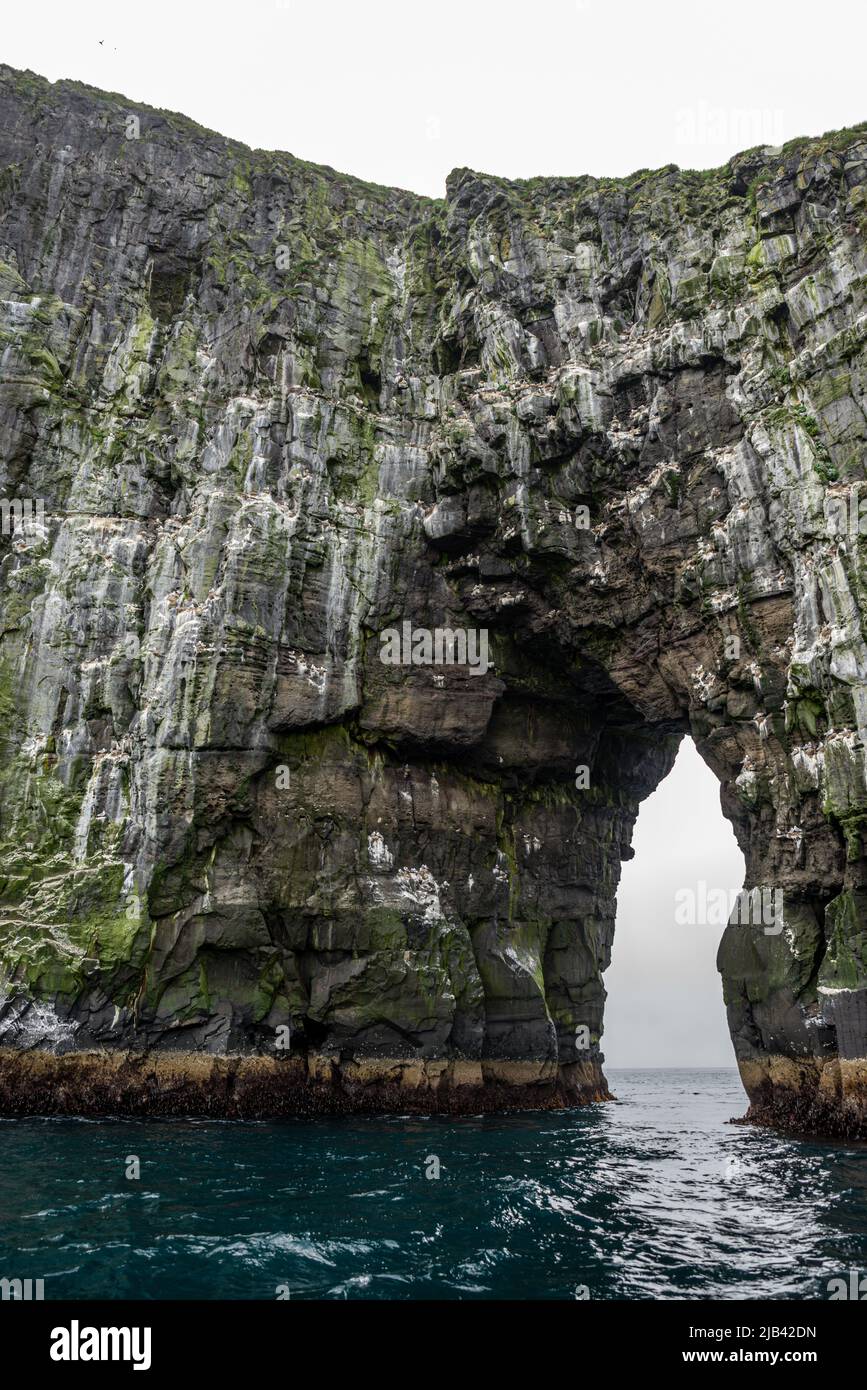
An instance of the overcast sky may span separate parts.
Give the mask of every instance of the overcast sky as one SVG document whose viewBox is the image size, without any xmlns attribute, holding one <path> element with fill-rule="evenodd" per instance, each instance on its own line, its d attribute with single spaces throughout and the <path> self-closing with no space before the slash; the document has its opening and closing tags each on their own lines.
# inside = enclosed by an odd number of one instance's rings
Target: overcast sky
<svg viewBox="0 0 867 1390">
<path fill-rule="evenodd" d="M 181 111 L 209 127 L 258 147 L 280 149 L 375 181 L 441 197 L 449 170 L 462 166 L 513 177 L 553 174 L 623 175 L 647 166 L 714 167 L 738 150 L 865 120 L 865 10 L 864 0 L 728 0 L 724 6 L 703 6 L 695 0 L 398 0 L 207 0 L 108 0 L 43 0 L 5 6 L 0 51 L 5 61 L 51 78 L 72 77 L 155 106 Z"/>
<path fill-rule="evenodd" d="M 866 117 L 864 3 L 730 0 L 724 6 L 702 7 L 693 0 L 519 0 L 303 0 L 248 0 L 244 4 L 171 0 L 37 4 L 7 6 L 0 57 L 51 78 L 72 77 L 155 106 L 176 110 L 254 147 L 277 148 L 379 182 L 442 197 L 447 172 L 459 165 L 517 178 L 545 174 L 623 175 L 646 166 L 714 167 L 741 149 L 858 123 Z M 720 811 L 718 785 L 687 740 L 669 779 L 642 808 L 635 836 L 636 858 L 624 867 L 604 1047 L 610 1065 L 731 1065 L 732 1055 L 714 962 L 720 927 L 676 927 L 674 893 L 703 879 L 711 887 L 738 888 L 744 864 Z"/>
<path fill-rule="evenodd" d="M 635 858 L 623 864 L 612 964 L 604 979 L 608 991 L 603 1049 L 608 1066 L 734 1066 L 715 958 L 722 930 L 718 925 L 676 925 L 675 918 L 676 893 L 691 889 L 699 901 L 701 880 L 712 890 L 734 891 L 743 885 L 745 865 L 731 828 L 721 814 L 718 780 L 702 761 L 690 739 L 683 740 L 672 773 L 640 808 L 633 840 Z"/>
</svg>

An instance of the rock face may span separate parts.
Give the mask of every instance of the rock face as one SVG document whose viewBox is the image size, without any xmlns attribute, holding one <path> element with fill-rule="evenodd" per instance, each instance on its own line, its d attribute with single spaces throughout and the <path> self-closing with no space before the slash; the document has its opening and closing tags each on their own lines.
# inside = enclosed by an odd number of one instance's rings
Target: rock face
<svg viewBox="0 0 867 1390">
<path fill-rule="evenodd" d="M 716 775 L 757 896 L 726 928 L 719 959 L 735 1050 L 756 1119 L 833 1133 L 867 1133 L 867 636 L 859 489 L 866 476 L 867 127 L 741 155 L 720 171 L 511 182 L 458 169 L 442 202 L 372 186 L 281 154 L 253 152 L 170 114 L 4 68 L 0 88 L 3 535 L 0 539 L 0 1045 L 0 1108 L 258 1114 L 320 1108 L 476 1109 L 575 1103 L 607 1096 L 599 1048 L 618 879 L 639 804 L 666 774 L 687 731 Z"/>
</svg>

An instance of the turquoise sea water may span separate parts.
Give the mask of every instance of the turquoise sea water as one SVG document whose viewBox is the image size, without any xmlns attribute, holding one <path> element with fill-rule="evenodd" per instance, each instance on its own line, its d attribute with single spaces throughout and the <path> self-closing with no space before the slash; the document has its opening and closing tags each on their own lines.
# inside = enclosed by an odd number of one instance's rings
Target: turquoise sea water
<svg viewBox="0 0 867 1390">
<path fill-rule="evenodd" d="M 0 1277 L 44 1278 L 46 1298 L 277 1298 L 404 1299 L 572 1299 L 584 1293 L 593 1299 L 828 1298 L 828 1280 L 867 1269 L 867 1146 L 808 1143 L 725 1122 L 746 1108 L 736 1071 L 610 1071 L 618 1103 L 567 1112 L 459 1119 L 396 1117 L 250 1123 L 39 1120 L 0 1120 Z M 140 1179 L 124 1176 L 134 1155 L 140 1162 Z"/>
</svg>

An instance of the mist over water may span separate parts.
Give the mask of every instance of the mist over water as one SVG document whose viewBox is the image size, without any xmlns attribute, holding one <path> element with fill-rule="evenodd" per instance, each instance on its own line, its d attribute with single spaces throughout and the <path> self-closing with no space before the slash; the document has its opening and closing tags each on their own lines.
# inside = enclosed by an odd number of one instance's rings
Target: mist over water
<svg viewBox="0 0 867 1390">
<path fill-rule="evenodd" d="M 463 1119 L 386 1117 L 260 1123 L 21 1120 L 0 1121 L 0 1277 L 45 1278 L 45 1298 L 276 1298 L 281 1285 L 293 1299 L 574 1298 L 585 1290 L 590 1299 L 828 1298 L 828 1280 L 867 1268 L 867 1148 L 805 1143 L 725 1122 L 745 1110 L 745 1096 L 735 1070 L 612 1071 L 618 1103 L 567 1112 Z M 124 1178 L 130 1155 L 141 1159 L 141 1180 Z M 427 1179 L 433 1156 L 440 1160 L 440 1178 Z"/>
</svg>

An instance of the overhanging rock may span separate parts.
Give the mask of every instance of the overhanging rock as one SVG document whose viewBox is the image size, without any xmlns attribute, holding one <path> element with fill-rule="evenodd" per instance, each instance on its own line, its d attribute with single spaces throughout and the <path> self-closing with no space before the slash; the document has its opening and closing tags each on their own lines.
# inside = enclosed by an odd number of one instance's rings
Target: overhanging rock
<svg viewBox="0 0 867 1390">
<path fill-rule="evenodd" d="M 640 803 L 666 774 L 686 732 L 714 771 L 747 864 L 747 886 L 773 893 L 774 921 L 729 925 L 719 955 L 734 1047 L 756 1119 L 826 1133 L 867 1133 L 867 1005 L 864 571 L 866 128 L 743 154 L 718 171 L 510 182 L 458 169 L 442 202 L 364 184 L 282 154 L 255 153 L 173 115 L 3 68 L 0 90 L 3 531 L 0 570 L 0 835 L 0 1109 L 245 1114 L 363 1108 L 488 1109 L 575 1103 L 607 1096 L 600 1042 L 619 873 Z"/>
</svg>

